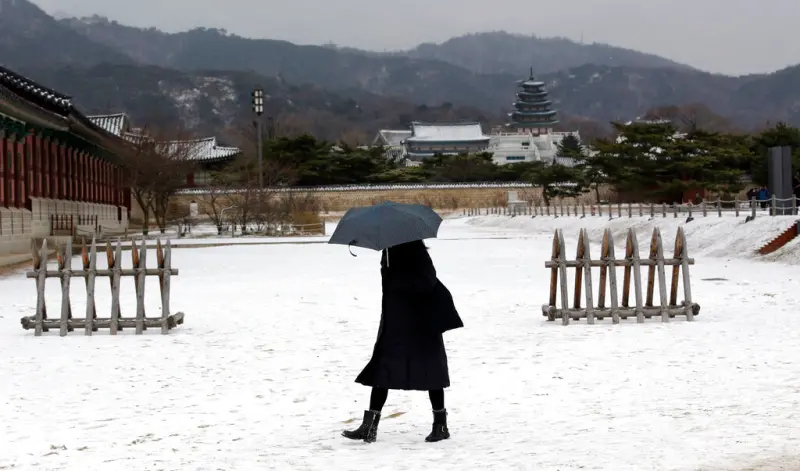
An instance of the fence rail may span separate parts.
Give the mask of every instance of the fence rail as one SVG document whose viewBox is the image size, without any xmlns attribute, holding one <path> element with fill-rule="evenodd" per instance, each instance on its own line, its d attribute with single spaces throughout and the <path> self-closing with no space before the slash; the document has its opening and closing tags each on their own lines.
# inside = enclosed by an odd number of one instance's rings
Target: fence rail
<svg viewBox="0 0 800 471">
<path fill-rule="evenodd" d="M 97 267 L 97 242 L 93 239 L 89 249 L 84 242 L 81 252 L 82 269 L 72 270 L 72 241 L 68 240 L 65 246 L 57 249 L 57 270 L 47 270 L 47 242 L 46 238 L 39 249 L 32 241 L 33 269 L 25 274 L 36 281 L 37 297 L 35 316 L 22 317 L 21 323 L 24 330 L 34 329 L 36 336 L 58 327 L 61 337 L 77 328 L 83 328 L 86 336 L 102 328 L 109 328 L 111 336 L 126 328 L 134 328 L 137 336 L 150 327 L 161 327 L 161 334 L 167 334 L 169 330 L 184 322 L 184 313 L 170 314 L 170 297 L 171 277 L 178 275 L 179 271 L 171 266 L 172 249 L 169 241 L 163 247 L 159 239 L 156 248 L 157 268 L 148 269 L 146 265 L 147 247 L 143 240 L 140 247 L 133 240 L 131 248 L 133 269 L 122 269 L 122 244 L 118 240 L 114 251 L 108 241 L 105 248 L 107 268 L 103 269 Z M 158 276 L 161 302 L 161 313 L 159 317 L 146 317 L 145 306 L 146 276 Z M 95 298 L 97 277 L 108 277 L 111 289 L 110 318 L 98 318 Z M 59 278 L 61 290 L 60 319 L 48 319 L 45 286 L 47 278 Z M 120 304 L 121 281 L 125 277 L 133 278 L 136 297 L 136 317 L 123 317 Z M 84 318 L 74 318 L 70 295 L 71 279 L 85 279 L 86 301 Z"/>
<path fill-rule="evenodd" d="M 23 212 L 9 212 L 5 214 L 0 214 L 0 236 L 5 235 L 25 234 L 26 232 L 25 216 Z M 30 226 L 26 229 L 30 230 Z"/>
<path fill-rule="evenodd" d="M 684 215 L 688 217 L 716 215 L 721 218 L 724 213 L 732 213 L 738 217 L 743 213 L 753 220 L 759 215 L 777 216 L 782 215 L 798 215 L 799 199 L 795 198 L 781 199 L 775 197 L 764 200 L 719 200 L 708 202 L 680 204 L 630 203 L 568 204 L 542 205 L 523 202 L 511 202 L 504 207 L 464 209 L 461 215 L 466 216 L 497 215 L 518 216 L 528 215 L 534 217 L 538 216 L 573 217 L 604 216 L 621 218 L 626 217 L 679 217 Z M 782 206 L 781 203 L 790 203 Z"/>
<path fill-rule="evenodd" d="M 630 228 L 627 234 L 625 258 L 617 259 L 615 255 L 613 235 L 610 229 L 604 230 L 600 259 L 591 259 L 589 238 L 586 229 L 581 229 L 575 260 L 568 260 L 562 230 L 556 230 L 553 240 L 552 258 L 544 264 L 551 272 L 549 303 L 542 306 L 542 313 L 550 322 L 560 317 L 563 325 L 569 325 L 570 320 L 586 319 L 589 325 L 610 316 L 614 325 L 634 315 L 639 324 L 659 314 L 663 323 L 678 315 L 684 315 L 688 321 L 693 321 L 701 308 L 692 299 L 689 266 L 694 264 L 694 259 L 689 257 L 684 231 L 679 227 L 675 240 L 673 258 L 665 258 L 660 230 L 655 227 L 651 239 L 649 258 L 640 258 L 636 232 Z M 571 308 L 568 290 L 568 271 L 574 267 L 574 292 Z M 593 271 L 594 267 L 599 267 L 599 279 L 598 300 L 595 306 Z M 618 292 L 617 271 L 621 266 L 623 270 L 621 305 Z M 643 293 L 641 267 L 648 268 L 646 291 Z M 684 300 L 678 304 L 678 287 L 681 271 Z M 667 292 L 666 269 L 668 265 L 672 267 L 669 293 Z M 654 305 L 654 295 L 656 276 L 658 283 L 659 305 Z M 631 279 L 633 283 L 635 305 L 630 307 Z M 610 299 L 610 307 L 605 307 L 607 286 Z M 585 293 L 585 307 L 581 307 L 582 293 Z"/>
</svg>

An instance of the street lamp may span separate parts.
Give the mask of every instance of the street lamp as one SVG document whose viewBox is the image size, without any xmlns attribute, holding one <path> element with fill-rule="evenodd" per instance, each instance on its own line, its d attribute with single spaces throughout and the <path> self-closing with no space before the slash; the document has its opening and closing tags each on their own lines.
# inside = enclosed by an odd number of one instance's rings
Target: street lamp
<svg viewBox="0 0 800 471">
<path fill-rule="evenodd" d="M 258 164 L 259 186 L 262 190 L 264 186 L 263 179 L 263 159 L 262 128 L 261 117 L 264 111 L 264 95 L 263 90 L 260 86 L 256 86 L 252 93 L 252 104 L 253 110 L 256 115 L 257 141 Z"/>
</svg>

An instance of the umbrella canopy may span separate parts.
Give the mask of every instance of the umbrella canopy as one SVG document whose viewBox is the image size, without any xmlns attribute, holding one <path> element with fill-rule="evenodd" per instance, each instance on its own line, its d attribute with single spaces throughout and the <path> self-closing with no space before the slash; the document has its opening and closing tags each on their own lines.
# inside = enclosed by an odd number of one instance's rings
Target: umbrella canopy
<svg viewBox="0 0 800 471">
<path fill-rule="evenodd" d="M 413 241 L 436 237 L 442 218 L 429 207 L 421 205 L 413 205 L 388 202 L 374 206 L 352 208 L 342 217 L 329 241 L 330 244 L 351 245 L 376 250 L 382 250 L 397 245 Z"/>
</svg>

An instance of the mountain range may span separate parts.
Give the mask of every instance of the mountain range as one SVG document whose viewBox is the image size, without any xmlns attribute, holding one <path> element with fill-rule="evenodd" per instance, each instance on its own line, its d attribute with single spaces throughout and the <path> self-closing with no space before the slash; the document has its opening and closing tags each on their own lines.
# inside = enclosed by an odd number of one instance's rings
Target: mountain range
<svg viewBox="0 0 800 471">
<path fill-rule="evenodd" d="M 515 35 L 503 32 L 469 34 L 438 44 L 423 44 L 409 51 L 382 53 L 332 46 L 302 46 L 278 40 L 244 38 L 218 29 L 199 28 L 181 33 L 166 33 L 153 28 L 133 28 L 98 16 L 57 20 L 26 0 L 0 0 L 0 63 L 72 96 L 87 113 L 128 112 L 135 121 L 166 123 L 177 120 L 199 132 L 215 132 L 224 128 L 241 128 L 249 119 L 249 95 L 255 83 L 265 87 L 268 114 L 286 130 L 306 128 L 325 138 L 336 139 L 346 134 L 358 142 L 381 127 L 404 127 L 412 120 L 480 120 L 488 125 L 502 123 L 513 102 L 517 80 L 528 77 L 530 68 L 545 82 L 562 117 L 562 128 L 596 128 L 614 120 L 630 120 L 658 106 L 701 103 L 743 129 L 781 120 L 800 125 L 800 66 L 792 66 L 772 74 L 735 77 L 712 74 L 658 56 L 603 44 L 582 44 L 566 39 Z"/>
</svg>

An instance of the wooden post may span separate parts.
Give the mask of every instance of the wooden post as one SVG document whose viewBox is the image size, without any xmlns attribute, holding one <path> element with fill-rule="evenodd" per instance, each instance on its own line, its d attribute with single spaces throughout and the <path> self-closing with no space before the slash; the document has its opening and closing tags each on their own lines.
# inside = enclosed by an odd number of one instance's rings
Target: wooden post
<svg viewBox="0 0 800 471">
<path fill-rule="evenodd" d="M 581 217 L 584 218 L 586 217 L 586 208 L 584 203 L 582 203 L 581 206 Z"/>
<path fill-rule="evenodd" d="M 683 276 L 684 300 L 684 310 L 687 321 L 694 321 L 694 316 L 689 269 L 689 263 L 688 248 L 683 228 L 679 226 L 676 236 L 676 250 L 680 245 L 680 251 L 681 269 Z"/>
<path fill-rule="evenodd" d="M 612 321 L 613 324 L 618 324 L 620 320 L 619 312 L 616 271 L 616 262 L 613 236 L 610 229 L 606 229 L 604 232 L 604 256 L 606 260 L 609 273 L 609 280 Z"/>
<path fill-rule="evenodd" d="M 756 198 L 754 197 L 755 198 L 751 198 L 750 203 L 751 201 L 751 218 L 754 219 L 756 218 L 757 204 Z"/>
<path fill-rule="evenodd" d="M 644 213 L 643 208 L 642 202 L 638 203 L 638 209 L 639 217 L 643 217 Z"/>
<path fill-rule="evenodd" d="M 657 227 L 654 229 L 652 238 L 655 240 L 656 250 L 656 258 L 658 277 L 660 301 L 660 313 L 662 318 L 662 322 L 669 322 L 669 313 L 667 299 L 666 283 L 664 257 L 662 239 L 660 231 Z"/>
<path fill-rule="evenodd" d="M 589 240 L 587 231 L 585 228 L 581 230 L 580 238 L 583 242 L 583 253 L 581 259 L 583 265 L 585 284 L 586 309 L 587 323 L 590 324 L 594 324 L 595 322 L 593 295 L 593 289 L 591 275 L 591 260 Z"/>
<path fill-rule="evenodd" d="M 716 201 L 718 216 L 721 217 L 722 217 L 722 211 L 721 200 L 719 196 L 718 196 Z"/>
<path fill-rule="evenodd" d="M 557 307 L 558 274 L 559 272 L 559 266 L 552 266 L 551 271 L 549 306 Z M 551 255 L 551 261 L 558 262 L 560 254 L 560 248 L 558 234 L 558 229 L 554 233 Z M 555 319 L 552 313 L 548 313 L 548 321 L 554 321 Z"/>
<path fill-rule="evenodd" d="M 162 253 L 160 239 L 158 242 L 158 255 L 159 267 L 163 273 L 160 277 L 160 282 L 162 306 L 162 321 L 161 330 L 162 334 L 167 334 L 169 331 L 170 294 L 171 259 L 171 242 L 167 240 L 166 250 Z"/>
<path fill-rule="evenodd" d="M 738 196 L 736 196 L 734 201 L 735 215 L 738 218 L 740 214 L 739 214 L 740 212 Z"/>
<path fill-rule="evenodd" d="M 582 266 L 579 264 L 575 266 L 575 281 L 574 286 L 573 309 L 580 309 L 581 305 L 581 292 L 583 283 L 582 274 L 583 276 Z M 583 232 L 581 232 L 579 236 L 576 258 L 578 262 L 582 261 L 585 249 L 584 245 Z M 575 319 L 579 321 L 579 317 Z"/>
<path fill-rule="evenodd" d="M 667 207 L 666 203 L 662 203 L 662 215 L 665 219 L 667 215 Z"/>
<path fill-rule="evenodd" d="M 43 326 L 43 321 L 47 319 L 45 296 L 45 289 L 47 265 L 47 240 L 44 238 L 40 251 L 37 251 L 35 240 L 31 240 L 33 260 L 33 267 L 37 274 L 36 282 L 37 294 L 37 301 L 35 325 L 35 336 L 41 336 L 43 331 L 48 331 Z"/>
<path fill-rule="evenodd" d="M 559 265 L 559 275 L 561 287 L 562 321 L 562 325 L 569 325 L 570 321 L 568 310 L 569 310 L 567 280 L 567 273 L 565 249 L 563 234 L 562 230 L 558 228 L 557 232 L 559 251 L 558 259 Z"/>
<path fill-rule="evenodd" d="M 82 255 L 83 261 L 84 271 L 86 271 L 86 295 L 87 299 L 86 303 L 85 322 L 85 335 L 91 336 L 93 331 L 97 330 L 94 323 L 96 317 L 95 298 L 96 262 L 97 256 L 96 245 L 96 241 L 93 236 L 89 257 L 87 261 L 85 242 Z"/>
<path fill-rule="evenodd" d="M 690 202 L 687 204 L 688 218 L 692 218 L 693 212 L 693 204 Z"/>
<path fill-rule="evenodd" d="M 68 332 L 74 329 L 69 325 L 69 321 L 72 317 L 70 298 L 70 283 L 72 267 L 72 240 L 70 237 L 67 241 L 63 256 L 59 256 L 58 264 L 61 276 L 62 298 L 60 324 L 60 336 L 66 336 Z"/>
<path fill-rule="evenodd" d="M 144 324 L 145 318 L 144 296 L 146 269 L 146 257 L 147 251 L 146 240 L 143 238 L 141 242 L 141 254 L 132 240 L 132 253 L 133 263 L 136 274 L 134 280 L 136 288 L 137 307 L 136 314 L 136 322 L 135 333 L 140 336 L 146 328 Z"/>
<path fill-rule="evenodd" d="M 119 325 L 119 319 L 121 315 L 120 308 L 120 290 L 121 268 L 121 244 L 118 239 L 116 247 L 116 254 L 112 253 L 110 241 L 107 241 L 106 252 L 109 270 L 113 271 L 110 278 L 111 298 L 110 335 L 117 335 L 118 331 L 123 329 Z"/>
<path fill-rule="evenodd" d="M 777 198 L 775 194 L 772 194 L 771 199 L 770 215 L 772 216 L 776 216 L 777 214 Z"/>
<path fill-rule="evenodd" d="M 701 203 L 701 209 L 703 217 L 707 217 L 707 208 L 705 200 L 704 199 Z"/>
<path fill-rule="evenodd" d="M 639 250 L 637 238 L 634 230 L 630 229 L 628 233 L 628 240 L 627 242 L 630 254 L 629 260 L 633 269 L 633 276 L 636 304 L 635 311 L 637 318 L 637 323 L 644 323 L 644 317 L 642 300 L 641 271 Z"/>
</svg>

